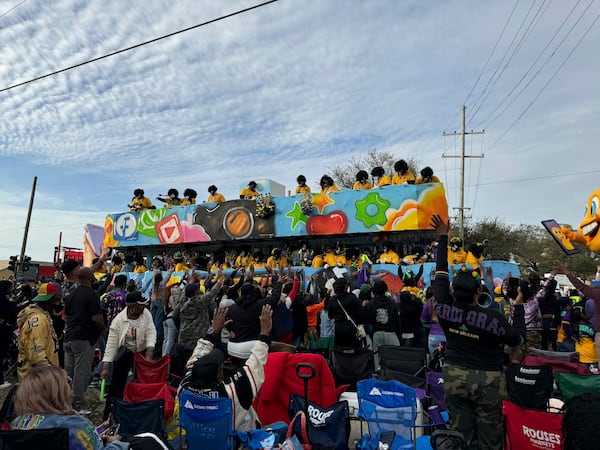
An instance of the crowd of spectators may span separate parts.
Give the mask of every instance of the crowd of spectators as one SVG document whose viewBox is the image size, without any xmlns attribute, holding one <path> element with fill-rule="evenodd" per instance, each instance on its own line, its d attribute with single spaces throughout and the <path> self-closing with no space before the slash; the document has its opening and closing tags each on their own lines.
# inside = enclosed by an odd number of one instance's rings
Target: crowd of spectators
<svg viewBox="0 0 600 450">
<path fill-rule="evenodd" d="M 503 367 L 528 348 L 580 352 L 580 363 L 597 372 L 600 344 L 596 335 L 600 288 L 591 287 L 574 276 L 563 264 L 555 270 L 567 274 L 574 286 L 568 297 L 559 295 L 553 273 L 545 279 L 534 273 L 520 279 L 516 294 L 509 293 L 509 277 L 495 286 L 493 274 L 480 256 L 473 265 L 455 260 L 462 253 L 457 241 L 448 238 L 448 224 L 435 215 L 432 226 L 439 234 L 435 254 L 436 267 L 425 284 L 422 264 L 416 274 L 402 256 L 393 256 L 393 243 L 385 242 L 376 261 L 396 265 L 403 287 L 394 293 L 382 278 L 370 277 L 371 260 L 366 254 L 356 257 L 357 270 L 338 278 L 323 270 L 307 278 L 297 260 L 306 264 L 321 255 L 323 267 L 349 264 L 340 245 L 323 253 L 311 251 L 305 241 L 292 253 L 276 248 L 265 263 L 249 250 L 227 255 L 224 262 L 177 252 L 169 257 L 155 257 L 149 264 L 153 273 L 145 285 L 133 284 L 123 272 L 144 273 L 147 261 L 133 255 L 101 255 L 90 268 L 71 260 L 64 262 L 60 279 L 43 283 L 27 297 L 15 298 L 15 288 L 10 281 L 0 280 L 0 358 L 6 356 L 6 341 L 16 323 L 20 327 L 18 366 L 20 414 L 40 414 L 22 397 L 44 378 L 54 378 L 60 405 L 47 412 L 68 418 L 47 421 L 48 426 L 63 422 L 69 427 L 87 427 L 81 418 L 90 414 L 84 399 L 94 375 L 108 384 L 105 417 L 110 414 L 110 399 L 121 398 L 132 368 L 134 352 L 150 360 L 170 353 L 173 372 L 183 378 L 180 388 L 232 398 L 236 405 L 235 427 L 242 430 L 254 429 L 256 417 L 251 405 L 265 376 L 263 369 L 272 340 L 284 345 L 327 353 L 332 347 L 361 348 L 368 344 L 375 352 L 380 345 L 401 345 L 426 349 L 431 357 L 442 348 L 445 352 L 444 372 L 446 396 L 453 427 L 482 448 L 498 448 L 501 438 L 500 402 L 504 396 Z M 240 373 L 231 379 L 224 378 L 221 370 L 226 357 Z M 103 354 L 99 366 L 93 367 L 96 348 Z M 366 340 L 357 335 L 357 327 L 365 328 Z M 227 276 L 222 273 L 226 263 L 233 269 Z M 253 388 L 248 392 L 246 379 L 253 379 Z M 0 388 L 10 387 L 9 381 L 1 379 Z M 255 273 L 256 267 L 265 267 L 264 275 Z M 66 370 L 41 371 L 44 366 Z M 187 272 L 184 277 L 173 277 L 174 272 Z M 475 385 L 482 387 L 475 394 L 469 387 Z M 418 255 L 412 262 L 425 261 Z M 447 273 L 454 271 L 451 284 Z M 69 381 L 69 395 L 63 392 Z M 375 371 L 381 364 L 376 356 Z"/>
</svg>

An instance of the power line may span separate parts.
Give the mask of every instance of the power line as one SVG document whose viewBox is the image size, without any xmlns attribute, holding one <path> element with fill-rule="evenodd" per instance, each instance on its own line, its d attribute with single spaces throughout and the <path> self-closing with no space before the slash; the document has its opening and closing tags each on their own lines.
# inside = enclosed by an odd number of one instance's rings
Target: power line
<svg viewBox="0 0 600 450">
<path fill-rule="evenodd" d="M 483 106 L 499 80 L 521 47 L 532 26 L 536 18 L 539 14 L 546 1 L 547 0 L 543 0 L 521 37 L 514 48 L 508 59 L 496 77 L 492 76 L 493 81 L 487 92 L 470 118 L 470 122 L 473 121 L 480 110 Z M 510 51 L 512 45 L 519 34 L 522 27 L 530 13 L 535 3 L 533 2 L 516 34 L 508 48 L 504 56 Z M 500 65 L 502 65 L 501 61 Z"/>
<path fill-rule="evenodd" d="M 92 63 L 104 59 L 162 40 L 195 29 L 242 14 L 278 1 L 279 0 L 271 0 L 219 17 L 214 19 L 167 34 L 132 46 L 109 53 L 59 70 L 10 86 L 0 89 L 0 93 L 12 89 L 64 72 Z"/>
<path fill-rule="evenodd" d="M 479 82 L 489 63 L 495 51 L 507 28 L 519 2 L 519 0 L 516 1 L 511 11 L 509 16 L 506 21 L 503 28 L 494 45 L 492 50 L 489 55 L 486 61 L 475 82 L 463 103 L 461 103 L 466 105 L 471 96 Z M 448 130 L 452 123 L 458 116 L 459 112 L 457 109 L 455 114 L 446 128 Z"/>
<path fill-rule="evenodd" d="M 10 13 L 10 12 L 14 10 L 27 1 L 28 0 L 22 0 L 21 2 L 14 6 L 9 9 L 0 15 L 0 19 L 1 18 L 5 16 Z"/>
<path fill-rule="evenodd" d="M 512 94 L 520 84 L 524 80 L 540 59 L 562 29 L 581 1 L 579 0 L 577 2 L 555 32 L 544 48 L 537 57 L 526 72 L 511 90 L 488 116 L 482 123 L 484 123 L 498 111 L 505 101 L 509 99 Z M 485 128 L 489 128 L 508 108 L 521 94 L 524 90 L 537 76 L 550 59 L 556 52 L 565 39 L 564 38 L 554 51 L 531 79 L 510 103 L 495 117 L 491 120 Z M 566 34 L 565 38 L 569 35 L 573 28 Z M 575 22 L 578 23 L 582 16 Z"/>
<path fill-rule="evenodd" d="M 480 183 L 479 186 L 493 185 L 531 181 L 546 179 L 547 181 L 548 177 L 556 178 L 572 176 L 581 175 L 593 174 L 597 174 L 599 169 L 585 171 L 573 173 L 567 173 L 553 174 L 536 177 L 531 177 L 515 179 L 503 180 L 493 181 L 484 183 Z"/>
<path fill-rule="evenodd" d="M 545 84 L 538 93 L 523 111 L 517 118 L 508 128 L 488 149 L 488 151 L 494 147 L 519 121 L 526 113 L 540 96 L 546 88 L 550 83 L 556 76 L 572 55 L 596 23 L 600 17 L 599 13 L 570 52 Z"/>
</svg>

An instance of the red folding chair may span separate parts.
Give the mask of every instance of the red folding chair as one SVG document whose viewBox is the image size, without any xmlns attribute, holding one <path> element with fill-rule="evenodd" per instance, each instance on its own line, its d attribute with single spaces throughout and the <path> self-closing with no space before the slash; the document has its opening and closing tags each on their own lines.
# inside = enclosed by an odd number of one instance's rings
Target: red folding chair
<svg viewBox="0 0 600 450">
<path fill-rule="evenodd" d="M 130 382 L 126 384 L 123 396 L 123 399 L 127 402 L 137 403 L 150 400 L 164 400 L 164 415 L 165 419 L 173 415 L 175 404 L 174 398 L 168 386 L 165 382 L 159 383 L 148 383 Z"/>
<path fill-rule="evenodd" d="M 592 373 L 587 367 L 577 362 L 562 361 L 557 359 L 538 356 L 529 355 L 524 358 L 522 365 L 533 366 L 551 366 L 555 377 L 557 372 L 563 372 L 584 375 Z"/>
<path fill-rule="evenodd" d="M 563 414 L 553 413 L 543 411 L 524 409 L 508 401 L 502 401 L 502 412 L 505 430 L 505 449 L 510 450 L 520 450 L 559 449 L 562 441 L 562 426 Z"/>
<path fill-rule="evenodd" d="M 166 355 L 157 360 L 148 360 L 138 353 L 134 353 L 134 379 L 140 383 L 163 383 L 167 382 L 170 368 L 171 359 L 170 355 Z"/>
</svg>

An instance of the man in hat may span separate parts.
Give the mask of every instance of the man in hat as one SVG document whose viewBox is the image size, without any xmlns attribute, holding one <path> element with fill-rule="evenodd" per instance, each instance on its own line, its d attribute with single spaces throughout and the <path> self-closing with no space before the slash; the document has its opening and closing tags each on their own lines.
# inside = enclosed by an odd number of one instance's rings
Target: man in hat
<svg viewBox="0 0 600 450">
<path fill-rule="evenodd" d="M 35 366 L 41 366 L 50 365 L 59 366 L 58 341 L 53 325 L 52 316 L 61 314 L 63 309 L 62 298 L 58 286 L 54 283 L 45 283 L 40 286 L 37 296 L 32 299 L 32 303 L 18 313 L 17 323 L 20 328 L 17 369 L 19 381 Z"/>
<path fill-rule="evenodd" d="M 65 369 L 73 381 L 74 393 L 73 406 L 75 410 L 88 415 L 88 411 L 83 409 L 85 401 L 85 392 L 91 378 L 91 371 L 94 354 L 94 347 L 100 335 L 105 333 L 105 326 L 100 301 L 98 295 L 91 286 L 95 279 L 93 268 L 83 267 L 78 270 L 78 285 L 65 300 L 65 307 L 66 329 L 64 341 L 65 359 Z"/>
<path fill-rule="evenodd" d="M 226 320 L 227 308 L 221 308 L 215 313 L 212 323 L 212 333 L 199 340 L 192 356 L 188 362 L 186 373 L 179 388 L 189 390 L 197 394 L 212 398 L 219 397 L 224 398 L 228 397 L 232 400 L 234 415 L 234 430 L 247 431 L 256 429 L 257 416 L 252 404 L 264 381 L 264 370 L 270 345 L 270 336 L 272 325 L 272 310 L 269 304 L 262 306 L 260 318 L 260 335 L 253 345 L 250 356 L 243 367 L 224 381 L 223 370 L 224 352 L 217 347 L 220 343 L 221 330 L 230 323 Z"/>
<path fill-rule="evenodd" d="M 152 359 L 157 335 L 152 316 L 146 307 L 147 301 L 139 290 L 127 294 L 125 298 L 126 307 L 114 318 L 110 326 L 103 362 L 103 366 L 100 378 L 105 379 L 109 376 L 110 364 L 113 364 L 113 373 L 104 412 L 104 419 L 108 418 L 110 411 L 112 398 L 122 398 L 129 371 L 133 368 L 134 352 L 140 352 L 148 359 Z"/>
</svg>

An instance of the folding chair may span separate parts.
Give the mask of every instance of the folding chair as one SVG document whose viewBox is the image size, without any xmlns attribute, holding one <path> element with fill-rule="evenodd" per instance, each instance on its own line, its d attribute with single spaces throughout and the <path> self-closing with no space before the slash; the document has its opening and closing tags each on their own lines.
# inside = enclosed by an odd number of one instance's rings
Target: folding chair
<svg viewBox="0 0 600 450">
<path fill-rule="evenodd" d="M 409 386 L 415 388 L 425 388 L 426 358 L 426 353 L 425 349 L 390 345 L 383 345 L 378 348 L 380 360 L 381 372 L 379 378 L 384 381 L 391 380 L 396 380 Z"/>
<path fill-rule="evenodd" d="M 546 358 L 569 362 L 579 362 L 579 352 L 566 352 L 550 351 L 538 349 L 529 346 L 528 350 L 528 354 L 534 356 L 538 356 Z"/>
<path fill-rule="evenodd" d="M 515 364 L 510 364 L 506 371 L 506 375 L 509 400 L 522 408 L 541 410 L 547 410 L 550 398 L 552 394 L 554 380 L 551 366 L 531 366 Z"/>
<path fill-rule="evenodd" d="M 587 367 L 577 362 L 572 362 L 539 356 L 527 355 L 521 363 L 528 366 L 541 366 L 546 365 L 551 366 L 555 377 L 557 372 L 562 372 L 579 374 L 584 375 L 592 373 Z"/>
<path fill-rule="evenodd" d="M 69 450 L 69 432 L 68 428 L 51 428 L 49 429 L 13 430 L 6 430 L 0 431 L 0 449 L 5 450 L 21 450 L 25 448 L 34 448 L 37 450 Z"/>
<path fill-rule="evenodd" d="M 371 377 L 374 369 L 373 351 L 363 348 L 334 348 L 331 352 L 331 356 L 332 370 L 336 386 L 345 384 L 349 384 L 351 389 L 355 389 L 358 381 Z"/>
<path fill-rule="evenodd" d="M 119 424 L 119 434 L 124 437 L 131 436 L 146 432 L 153 433 L 164 437 L 164 400 L 151 400 L 132 403 L 115 398 L 112 399 L 111 422 Z"/>
<path fill-rule="evenodd" d="M 563 402 L 566 402 L 574 396 L 587 392 L 600 392 L 600 376 L 592 374 L 593 375 L 583 375 L 564 373 L 556 373 L 556 383 L 561 395 Z"/>
<path fill-rule="evenodd" d="M 391 448 L 398 449 L 413 449 L 415 445 L 413 441 L 413 429 L 416 418 L 416 394 L 414 389 L 395 380 L 385 381 L 374 379 L 367 379 L 357 382 L 357 394 L 359 406 L 359 417 L 367 422 L 368 428 L 368 437 L 372 439 L 384 432 L 394 432 L 395 436 Z"/>
<path fill-rule="evenodd" d="M 175 400 L 168 385 L 164 382 L 160 383 L 146 383 L 130 382 L 126 384 L 123 395 L 123 399 L 127 402 L 139 403 L 139 402 L 151 400 L 164 400 L 164 417 L 165 419 L 169 417 L 173 414 L 175 405 Z"/>
<path fill-rule="evenodd" d="M 559 414 L 541 411 L 523 409 L 509 401 L 502 401 L 502 412 L 505 429 L 505 449 L 510 450 L 538 450 L 544 448 L 553 448 L 557 449 L 561 448 L 562 434 L 562 426 L 563 414 Z"/>
<path fill-rule="evenodd" d="M 138 353 L 134 353 L 134 380 L 141 383 L 163 383 L 167 382 L 168 378 L 171 360 L 170 355 L 166 355 L 157 360 L 148 360 Z"/>
<path fill-rule="evenodd" d="M 180 424 L 185 431 L 189 450 L 207 449 L 216 450 L 231 450 L 234 442 L 232 433 L 233 427 L 233 411 L 231 399 L 227 398 L 209 398 L 196 395 L 188 391 L 182 390 L 179 397 L 180 407 Z"/>
</svg>

